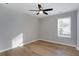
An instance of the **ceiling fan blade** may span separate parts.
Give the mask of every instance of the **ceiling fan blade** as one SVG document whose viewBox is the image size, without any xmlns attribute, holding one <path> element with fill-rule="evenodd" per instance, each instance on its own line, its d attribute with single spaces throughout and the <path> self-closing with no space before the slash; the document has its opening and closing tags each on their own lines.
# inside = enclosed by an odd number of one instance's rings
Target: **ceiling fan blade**
<svg viewBox="0 0 79 59">
<path fill-rule="evenodd" d="M 38 5 L 39 11 L 42 7 L 39 3 Z"/>
<path fill-rule="evenodd" d="M 40 11 L 38 10 L 28 10 L 31 11 Z"/>
<path fill-rule="evenodd" d="M 38 15 L 40 13 L 38 12 L 36 15 Z"/>
<path fill-rule="evenodd" d="M 52 11 L 54 9 L 50 8 L 52 9 L 45 9 L 42 11 Z"/>
<path fill-rule="evenodd" d="M 43 13 L 47 15 L 49 14 L 44 11 L 43 12 Z"/>
</svg>

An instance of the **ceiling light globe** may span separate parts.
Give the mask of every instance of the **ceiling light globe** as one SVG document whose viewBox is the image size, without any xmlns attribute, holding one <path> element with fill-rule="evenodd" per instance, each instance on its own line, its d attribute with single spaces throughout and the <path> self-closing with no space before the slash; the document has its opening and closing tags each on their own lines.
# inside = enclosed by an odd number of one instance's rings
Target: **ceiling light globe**
<svg viewBox="0 0 79 59">
<path fill-rule="evenodd" d="M 43 11 L 38 12 L 41 14 L 43 14 Z"/>
</svg>

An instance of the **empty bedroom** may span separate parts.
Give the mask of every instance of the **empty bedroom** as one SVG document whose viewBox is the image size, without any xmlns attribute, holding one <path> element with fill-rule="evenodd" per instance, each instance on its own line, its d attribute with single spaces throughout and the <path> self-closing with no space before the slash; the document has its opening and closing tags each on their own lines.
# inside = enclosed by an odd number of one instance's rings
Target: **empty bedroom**
<svg viewBox="0 0 79 59">
<path fill-rule="evenodd" d="M 79 56 L 79 3 L 0 3 L 0 56 Z"/>
</svg>

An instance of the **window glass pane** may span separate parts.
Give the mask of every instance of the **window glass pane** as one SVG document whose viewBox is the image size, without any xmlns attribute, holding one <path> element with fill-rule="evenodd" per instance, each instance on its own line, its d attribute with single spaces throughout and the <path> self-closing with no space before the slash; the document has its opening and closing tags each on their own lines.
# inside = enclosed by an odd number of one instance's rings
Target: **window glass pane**
<svg viewBox="0 0 79 59">
<path fill-rule="evenodd" d="M 68 18 L 64 18 L 58 19 L 58 36 L 61 37 L 71 37 L 71 18 L 69 16 Z"/>
</svg>

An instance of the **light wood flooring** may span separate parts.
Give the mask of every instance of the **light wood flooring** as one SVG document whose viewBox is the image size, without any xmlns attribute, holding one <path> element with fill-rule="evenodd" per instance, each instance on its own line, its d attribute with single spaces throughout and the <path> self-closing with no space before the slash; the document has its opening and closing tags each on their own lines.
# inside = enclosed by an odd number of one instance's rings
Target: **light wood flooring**
<svg viewBox="0 0 79 59">
<path fill-rule="evenodd" d="M 6 51 L 2 53 L 0 53 L 1 56 L 79 56 L 79 51 L 78 51 L 73 47 L 62 45 L 48 42 L 39 40 L 38 41 L 25 45 L 21 47 L 19 47 Z"/>
</svg>

